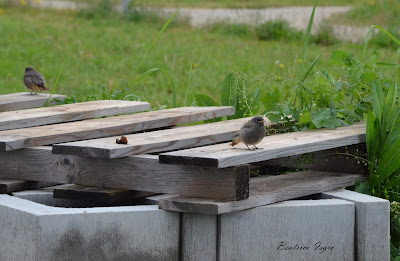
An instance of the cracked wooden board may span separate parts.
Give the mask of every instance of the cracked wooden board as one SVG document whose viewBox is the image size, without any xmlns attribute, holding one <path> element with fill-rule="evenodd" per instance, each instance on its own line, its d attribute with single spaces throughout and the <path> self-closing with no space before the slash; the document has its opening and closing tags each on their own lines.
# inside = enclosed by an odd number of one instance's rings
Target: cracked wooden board
<svg viewBox="0 0 400 261">
<path fill-rule="evenodd" d="M 98 158 L 115 158 L 138 154 L 161 152 L 187 148 L 191 148 L 201 146 L 225 142 L 233 139 L 236 133 L 250 118 L 243 118 L 234 120 L 176 128 L 165 130 L 127 135 L 128 144 L 116 144 L 116 137 L 112 137 L 59 144 L 53 144 L 53 153 L 58 154 L 64 154 Z M 266 126 L 272 123 L 266 118 Z"/>
<path fill-rule="evenodd" d="M 234 200 L 240 200 L 248 197 L 249 179 L 249 165 L 221 169 L 192 166 L 180 166 L 160 164 L 156 155 L 138 155 L 112 159 L 100 159 L 67 155 L 52 154 L 51 147 L 43 146 L 5 152 L 0 152 L 0 178 L 6 178 L 76 184 L 81 185 L 141 191 L 149 191 L 157 193 L 165 193 L 210 198 L 214 198 Z"/>
<path fill-rule="evenodd" d="M 237 165 L 259 162 L 277 158 L 296 155 L 361 143 L 365 141 L 365 123 L 357 123 L 347 127 L 343 127 L 335 129 L 325 129 L 279 134 L 265 137 L 257 146 L 260 149 L 254 150 L 248 150 L 245 145 L 241 144 L 233 148 L 227 143 L 163 153 L 159 155 L 160 163 L 166 164 L 187 165 L 215 167 L 220 168 L 231 167 Z"/>
<path fill-rule="evenodd" d="M 19 92 L 21 93 L 16 93 L 0 95 L 0 112 L 1 112 L 26 109 L 45 106 L 51 94 L 41 93 L 34 95 L 29 95 L 29 92 Z M 52 94 L 50 100 L 51 98 L 50 105 L 58 104 L 52 99 L 57 99 L 63 101 L 67 97 L 64 95 Z"/>
<path fill-rule="evenodd" d="M 166 210 L 182 212 L 193 212 L 205 214 L 220 214 L 229 213 L 252 208 L 301 197 L 354 185 L 357 180 L 364 180 L 366 177 L 360 174 L 352 174 L 309 170 L 304 171 L 263 178 L 255 178 L 250 180 L 250 193 L 249 198 L 239 201 L 223 201 L 190 197 L 186 197 L 180 196 L 161 199 L 158 202 L 160 208 Z"/>
<path fill-rule="evenodd" d="M 46 107 L 22 110 L 3 112 L 0 113 L 0 130 L 7 130 L 60 123 L 82 120 L 100 117 L 122 114 L 133 113 L 150 110 L 150 104 L 146 102 L 124 101 L 103 100 L 99 101 L 94 101 L 72 104 L 68 104 Z"/>
<path fill-rule="evenodd" d="M 65 123 L 11 130 L 0 131 L 0 151 L 7 151 L 37 146 L 66 142 L 90 139 L 118 135 L 128 134 L 143 131 L 186 123 L 206 120 L 231 115 L 235 113 L 234 108 L 227 106 L 219 107 L 184 107 L 164 110 L 139 113 L 131 115 L 127 115 L 98 119 L 94 119 Z"/>
</svg>

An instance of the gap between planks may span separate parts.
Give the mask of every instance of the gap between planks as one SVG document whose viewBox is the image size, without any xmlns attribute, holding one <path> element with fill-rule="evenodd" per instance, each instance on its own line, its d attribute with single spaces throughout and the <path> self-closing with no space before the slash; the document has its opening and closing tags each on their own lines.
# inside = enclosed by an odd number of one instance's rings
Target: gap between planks
<svg viewBox="0 0 400 261">
<path fill-rule="evenodd" d="M 160 163 L 166 164 L 187 165 L 202 166 L 222 168 L 264 161 L 277 158 L 296 155 L 361 143 L 365 142 L 365 130 L 366 126 L 364 122 L 362 123 L 357 123 L 351 126 L 334 129 L 312 130 L 308 131 L 279 134 L 265 137 L 257 146 L 260 149 L 252 150 L 246 149 L 245 145 L 240 144 L 238 147 L 230 148 L 228 143 L 220 144 L 209 146 L 182 150 L 178 151 L 163 153 L 159 155 Z"/>
<path fill-rule="evenodd" d="M 367 177 L 360 174 L 354 174 L 308 170 L 299 172 L 264 178 L 255 178 L 250 181 L 250 195 L 248 199 L 237 201 L 222 201 L 207 199 L 180 196 L 161 199 L 158 202 L 160 208 L 166 210 L 182 212 L 193 212 L 205 214 L 220 214 L 229 213 L 252 208 L 315 194 L 336 189 L 354 185 L 357 180 L 363 180 Z"/>
</svg>

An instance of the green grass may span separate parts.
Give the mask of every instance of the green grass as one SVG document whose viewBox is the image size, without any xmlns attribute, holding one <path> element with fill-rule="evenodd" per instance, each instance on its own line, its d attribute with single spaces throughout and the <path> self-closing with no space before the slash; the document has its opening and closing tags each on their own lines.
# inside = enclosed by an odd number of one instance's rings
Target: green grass
<svg viewBox="0 0 400 261">
<path fill-rule="evenodd" d="M 51 88 L 59 72 L 64 68 L 58 83 L 58 93 L 69 95 L 81 96 L 100 93 L 102 83 L 108 89 L 116 89 L 129 88 L 130 93 L 134 93 L 157 106 L 165 104 L 171 105 L 172 89 L 164 75 L 160 73 L 152 75 L 133 85 L 128 84 L 139 61 L 159 31 L 162 24 L 134 23 L 115 18 L 89 20 L 77 17 L 75 13 L 22 9 L 6 9 L 0 16 L 0 47 L 1 66 L 0 77 L 0 94 L 25 90 L 22 81 L 25 66 L 32 65 L 44 74 Z M 274 69 L 276 59 L 290 68 L 298 58 L 299 48 L 298 43 L 287 43 L 283 49 L 282 42 L 259 42 L 252 39 L 244 39 L 181 26 L 172 26 L 166 30 L 139 70 L 138 75 L 154 67 L 166 68 L 176 83 L 178 105 L 182 105 L 187 85 L 190 63 L 194 63 L 191 82 L 192 86 L 188 98 L 188 103 L 194 102 L 193 93 L 200 92 L 213 95 L 232 66 L 237 66 L 241 71 L 258 74 Z M 322 49 L 318 47 L 313 49 L 314 55 Z"/>
<path fill-rule="evenodd" d="M 135 4 L 143 6 L 150 6 L 173 7 L 186 7 L 219 8 L 261 8 L 270 7 L 293 6 L 310 6 L 314 4 L 314 0 L 134 0 Z M 318 5 L 324 6 L 345 5 L 351 5 L 355 3 L 368 3 L 370 0 L 363 0 L 359 1 L 353 0 L 322 0 L 318 2 Z M 71 0 L 76 2 L 97 3 L 101 2 L 103 0 Z M 119 4 L 122 3 L 122 0 L 109 0 L 115 4 Z"/>
<path fill-rule="evenodd" d="M 146 77 L 133 85 L 129 83 L 139 62 L 160 30 L 163 23 L 136 23 L 125 21 L 121 18 L 112 16 L 102 19 L 85 19 L 71 12 L 44 11 L 15 8 L 3 8 L 4 13 L 0 14 L 0 69 L 0 94 L 25 91 L 22 79 L 25 66 L 32 66 L 44 74 L 50 88 L 54 85 L 60 72 L 56 93 L 81 97 L 93 94 L 100 96 L 103 84 L 108 91 L 128 88 L 127 94 L 134 94 L 151 103 L 153 107 L 164 105 L 172 106 L 172 86 L 164 74 L 159 72 Z M 253 82 L 249 88 L 259 87 L 263 90 L 271 89 L 275 86 L 289 84 L 299 65 L 298 61 L 302 48 L 302 41 L 258 41 L 254 34 L 246 37 L 210 29 L 195 29 L 172 23 L 162 35 L 139 69 L 136 76 L 154 67 L 167 69 L 176 86 L 177 107 L 184 105 L 191 64 L 193 63 L 190 84 L 186 105 L 191 105 L 195 101 L 194 94 L 204 93 L 218 100 L 223 79 L 232 68 L 236 67 L 238 71 L 248 74 Z M 308 64 L 326 47 L 311 45 L 307 50 Z M 323 58 L 319 65 L 321 69 L 331 66 Z M 383 56 L 390 57 L 394 53 L 389 50 Z"/>
<path fill-rule="evenodd" d="M 335 23 L 346 24 L 355 26 L 359 25 L 360 26 L 364 25 L 368 26 L 372 24 L 375 24 L 388 27 L 398 27 L 400 24 L 400 1 L 396 0 L 372 0 L 362 3 L 356 3 L 355 8 L 348 13 L 334 16 L 329 20 Z"/>
</svg>

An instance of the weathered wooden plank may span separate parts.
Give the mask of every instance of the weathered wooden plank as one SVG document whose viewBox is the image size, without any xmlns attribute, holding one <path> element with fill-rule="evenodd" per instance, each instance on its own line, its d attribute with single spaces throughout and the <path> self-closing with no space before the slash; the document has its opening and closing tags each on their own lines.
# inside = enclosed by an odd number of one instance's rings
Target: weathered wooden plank
<svg viewBox="0 0 400 261">
<path fill-rule="evenodd" d="M 126 135 L 129 142 L 128 144 L 118 144 L 115 142 L 116 138 L 112 137 L 53 145 L 53 153 L 86 156 L 100 158 L 114 158 L 138 154 L 150 153 L 168 151 L 186 148 L 196 147 L 228 141 L 233 139 L 236 133 L 250 118 L 243 118 L 234 120 L 198 125 L 151 132 Z M 271 123 L 266 118 L 267 124 Z"/>
<path fill-rule="evenodd" d="M 183 166 L 166 165 L 158 163 L 158 157 L 154 155 L 140 155 L 114 159 L 106 159 L 86 158 L 74 156 L 52 154 L 51 147 L 36 147 L 6 152 L 0 152 L 0 178 L 8 178 L 65 183 L 142 191 L 149 191 L 157 193 L 167 193 L 200 197 L 239 200 L 248 197 L 249 175 L 249 166 L 244 166 L 223 169 Z"/>
<path fill-rule="evenodd" d="M 234 114 L 234 107 L 223 106 L 221 107 L 186 107 L 140 113 L 131 115 L 127 115 L 97 119 L 93 119 L 81 121 L 34 127 L 21 129 L 0 131 L 0 151 L 7 151 L 29 147 L 65 142 L 95 138 L 126 134 L 174 125 L 210 119 Z"/>
<path fill-rule="evenodd" d="M 107 116 L 112 116 L 120 114 L 133 113 L 137 113 L 135 112 L 150 110 L 150 104 L 146 102 L 125 101 L 105 100 L 93 101 L 74 104 L 69 104 L 24 110 L 4 112 L 0 113 L 0 130 L 6 130 L 24 128 L 28 127 L 44 125 L 74 121 Z"/>
<path fill-rule="evenodd" d="M 56 198 L 78 200 L 84 200 L 110 203 L 117 202 L 126 201 L 138 198 L 150 196 L 156 194 L 152 192 L 144 192 L 128 190 L 107 188 L 101 187 L 96 187 L 77 185 L 70 184 L 68 185 L 56 188 L 53 191 L 53 197 Z"/>
<path fill-rule="evenodd" d="M 45 106 L 51 94 L 42 94 L 42 93 L 35 95 L 29 95 L 29 92 L 22 92 L 20 93 L 14 93 L 10 94 L 0 95 L 0 112 L 25 109 Z M 50 99 L 65 100 L 66 96 L 56 94 L 52 94 Z M 51 105 L 58 104 L 53 100 L 49 104 Z"/>
<path fill-rule="evenodd" d="M 368 170 L 366 162 L 362 159 L 366 159 L 366 144 L 363 143 L 321 151 L 299 155 L 274 159 L 258 163 L 268 167 L 272 166 L 275 167 L 281 166 L 281 167 L 301 169 L 309 169 L 325 171 L 367 174 Z"/>
<path fill-rule="evenodd" d="M 351 174 L 309 170 L 294 173 L 268 177 L 266 178 L 255 178 L 250 181 L 250 195 L 248 199 L 239 201 L 231 201 L 229 202 L 178 196 L 178 197 L 163 199 L 159 200 L 159 207 L 166 210 L 185 212 L 194 212 L 208 214 L 220 214 L 233 212 L 270 204 L 278 202 L 301 197 L 318 193 L 348 186 L 354 185 L 357 180 L 362 180 L 363 176 L 359 174 Z"/>
<path fill-rule="evenodd" d="M 1 178 L 0 181 L 0 194 L 15 192 L 24 190 L 28 190 L 33 189 L 55 185 L 57 183 L 51 182 L 47 182 L 29 181 L 23 180 L 9 179 L 5 179 Z"/>
<path fill-rule="evenodd" d="M 243 164 L 258 162 L 282 157 L 302 154 L 317 151 L 340 147 L 365 142 L 365 123 L 358 123 L 351 126 L 334 129 L 314 130 L 281 134 L 266 137 L 256 146 L 260 149 L 254 150 L 248 150 L 245 145 L 240 145 L 236 148 L 230 148 L 228 143 L 209 146 L 164 153 L 160 154 L 160 162 L 167 164 L 190 165 L 205 166 L 223 168 Z"/>
</svg>

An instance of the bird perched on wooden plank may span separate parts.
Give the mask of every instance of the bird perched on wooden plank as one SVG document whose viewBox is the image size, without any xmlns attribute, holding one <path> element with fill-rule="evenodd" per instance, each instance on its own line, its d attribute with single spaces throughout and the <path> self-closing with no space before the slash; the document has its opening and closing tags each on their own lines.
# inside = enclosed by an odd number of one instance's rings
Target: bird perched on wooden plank
<svg viewBox="0 0 400 261">
<path fill-rule="evenodd" d="M 25 74 L 23 80 L 26 87 L 33 91 L 29 94 L 32 95 L 35 90 L 36 95 L 38 91 L 42 91 L 49 90 L 46 86 L 45 81 L 43 75 L 31 67 L 27 67 L 25 70 Z"/>
<path fill-rule="evenodd" d="M 255 148 L 253 149 L 258 149 L 255 145 L 259 143 L 265 136 L 266 131 L 265 128 L 264 122 L 264 118 L 260 116 L 256 116 L 251 119 L 251 120 L 244 124 L 235 136 L 235 138 L 230 145 L 230 146 L 234 146 L 241 142 L 243 142 L 247 147 L 250 151 L 250 147 L 247 145 L 251 145 Z"/>
</svg>

